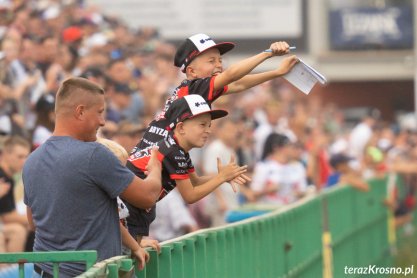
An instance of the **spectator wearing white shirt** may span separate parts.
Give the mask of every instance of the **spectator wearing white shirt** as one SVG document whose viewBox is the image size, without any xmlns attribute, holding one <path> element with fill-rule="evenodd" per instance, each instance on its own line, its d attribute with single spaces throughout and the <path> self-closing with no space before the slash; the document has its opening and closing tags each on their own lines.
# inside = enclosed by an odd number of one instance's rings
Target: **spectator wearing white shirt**
<svg viewBox="0 0 417 278">
<path fill-rule="evenodd" d="M 376 123 L 379 116 L 379 111 L 374 109 L 369 111 L 367 115 L 354 127 L 349 136 L 349 151 L 350 149 L 349 155 L 359 161 L 361 161 L 365 152 L 365 148 L 367 144 L 371 138 L 373 133 L 373 129 Z"/>
<path fill-rule="evenodd" d="M 292 164 L 294 153 L 294 144 L 284 135 L 275 133 L 271 133 L 266 139 L 261 161 L 256 165 L 251 185 L 251 188 L 254 192 L 258 202 L 281 205 L 285 205 L 293 202 L 298 199 L 300 190 L 305 190 L 306 184 L 304 179 L 303 184 L 300 184 L 299 174 L 296 172 L 301 169 L 301 168 Z"/>
</svg>

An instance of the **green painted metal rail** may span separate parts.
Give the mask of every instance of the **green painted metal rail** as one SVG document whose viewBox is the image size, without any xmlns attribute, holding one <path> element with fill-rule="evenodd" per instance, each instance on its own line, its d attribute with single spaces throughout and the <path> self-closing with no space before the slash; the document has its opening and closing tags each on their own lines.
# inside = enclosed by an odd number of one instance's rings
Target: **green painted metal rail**
<svg viewBox="0 0 417 278">
<path fill-rule="evenodd" d="M 329 231 L 333 239 L 331 246 L 333 253 L 332 277 L 344 277 L 344 266 L 363 266 L 371 264 L 385 263 L 384 259 L 389 255 L 389 247 L 387 231 L 387 209 L 383 204 L 386 194 L 386 180 L 370 180 L 371 189 L 369 193 L 360 192 L 348 186 L 331 189 L 320 195 L 276 211 L 219 228 L 202 230 L 164 243 L 160 254 L 150 250 L 151 259 L 145 270 L 137 273 L 140 278 L 171 277 L 187 278 L 198 277 L 206 278 L 215 277 L 235 278 L 278 277 L 323 277 L 323 245 L 322 241 L 324 216 L 322 203 L 326 202 L 325 213 L 328 221 Z"/>
<path fill-rule="evenodd" d="M 24 263 L 52 263 L 53 267 L 53 276 L 58 278 L 59 270 L 59 264 L 65 262 L 85 262 L 87 270 L 91 268 L 97 260 L 97 251 L 93 250 L 94 251 L 68 251 L 46 252 L 32 252 L 10 253 L 0 253 L 0 263 L 19 263 L 19 277 L 22 278 L 24 277 Z"/>
<path fill-rule="evenodd" d="M 382 203 L 386 196 L 386 179 L 369 181 L 371 186 L 370 192 L 360 192 L 348 186 L 331 189 L 321 194 L 266 214 L 217 228 L 201 230 L 163 243 L 161 253 L 157 254 L 155 250 L 149 250 L 151 259 L 143 271 L 134 270 L 139 278 L 209 278 L 213 277 L 220 278 L 307 277 L 329 277 L 326 273 L 331 273 L 333 277 L 345 277 L 344 268 L 372 265 L 385 266 L 390 263 L 389 258 L 390 245 L 388 241 L 388 210 Z M 92 265 L 79 277 L 121 277 L 131 275 L 133 270 L 132 261 L 124 256 L 118 256 Z M 18 262 L 7 254 L 0 254 L 0 262 Z M 331 236 L 332 242 L 322 243 L 325 227 Z M 49 262 L 61 261 L 57 258 L 61 252 L 49 253 Z M 35 253 L 33 257 L 24 257 L 29 261 L 35 262 L 44 261 Z M 322 251 L 328 250 L 333 255 L 329 261 L 327 253 Z M 331 265 L 326 268 L 324 262 L 330 261 Z M 22 253 L 27 256 L 31 253 Z"/>
<path fill-rule="evenodd" d="M 131 277 L 134 273 L 134 268 L 132 259 L 127 256 L 117 256 L 106 260 L 100 261 L 90 268 L 83 274 L 78 276 L 78 278 L 103 277 L 115 278 L 120 277 Z"/>
</svg>

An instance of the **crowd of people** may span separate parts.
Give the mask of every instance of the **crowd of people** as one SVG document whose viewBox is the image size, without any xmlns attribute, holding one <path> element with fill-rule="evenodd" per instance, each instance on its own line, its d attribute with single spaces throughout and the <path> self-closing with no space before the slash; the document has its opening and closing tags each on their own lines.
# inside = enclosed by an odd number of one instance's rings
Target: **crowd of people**
<svg viewBox="0 0 417 278">
<path fill-rule="evenodd" d="M 398 123 L 384 121 L 377 109 L 369 109 L 355 126 L 347 122 L 342 111 L 334 104 L 323 104 L 319 99 L 304 95 L 280 78 L 297 63 L 297 57 L 289 53 L 289 46 L 284 42 L 271 42 L 271 52 L 258 53 L 235 64 L 226 66 L 227 52 L 233 49 L 234 43 L 216 43 L 208 36 L 201 34 L 188 37 L 179 47 L 169 43 L 153 28 L 141 26 L 134 31 L 119 19 L 107 16 L 83 1 L 0 1 L 0 8 L 0 146 L 0 252 L 30 251 L 34 244 L 36 250 L 58 250 L 75 246 L 94 246 L 102 259 L 115 255 L 121 247 L 116 238 L 121 235 L 124 245 L 128 246 L 143 265 L 148 258 L 142 247 L 160 248 L 155 240 L 164 241 L 198 229 L 226 224 L 226 215 L 246 202 L 283 206 L 333 186 L 349 184 L 360 191 L 369 191 L 366 179 L 383 177 L 392 172 L 403 174 L 406 186 L 405 194 L 399 194 L 394 185 L 385 204 L 396 213 L 398 225 L 409 225 L 415 204 L 416 177 L 417 133 L 413 130 L 400 129 Z M 275 56 L 283 56 L 273 71 L 249 74 L 262 62 Z M 130 156 L 116 154 L 116 158 L 95 140 L 102 137 L 116 144 Z M 77 273 L 83 268 L 63 265 L 68 276 Z M 78 233 L 68 242 L 66 225 L 71 225 Z M 37 268 L 41 275 L 52 272 L 50 267 L 43 265 Z M 101 218 L 87 233 L 81 227 L 92 225 L 88 220 Z M 210 119 L 193 111 L 206 106 L 210 108 L 201 112 L 212 115 Z M 28 155 L 24 176 L 24 199 L 20 175 Z M 55 246 L 46 240 L 51 233 L 57 236 Z M 217 117 L 213 111 L 228 111 L 227 117 Z M 201 120 L 200 125 L 190 126 L 191 118 Z M 114 205 L 119 196 L 119 218 Z M 118 219 L 127 220 L 127 226 L 118 225 Z M 66 224 L 62 226 L 56 224 L 57 219 L 64 219 Z M 122 216 L 121 211 L 127 206 L 129 213 Z M 194 109 L 190 103 L 199 103 Z M 99 184 L 99 189 L 90 185 Z"/>
</svg>

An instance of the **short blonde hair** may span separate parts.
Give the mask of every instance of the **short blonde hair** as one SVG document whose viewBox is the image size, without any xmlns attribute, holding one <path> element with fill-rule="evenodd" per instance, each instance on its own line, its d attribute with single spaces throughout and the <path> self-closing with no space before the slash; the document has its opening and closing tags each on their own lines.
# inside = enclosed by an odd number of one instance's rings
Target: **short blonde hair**
<svg viewBox="0 0 417 278">
<path fill-rule="evenodd" d="M 57 116 L 63 113 L 69 113 L 78 105 L 82 102 L 87 105 L 93 105 L 95 101 L 95 96 L 100 95 L 104 95 L 104 90 L 97 84 L 84 78 L 78 77 L 71 77 L 63 82 L 59 88 L 56 95 L 55 108 L 55 112 Z M 94 98 L 86 98 L 90 96 Z"/>
<path fill-rule="evenodd" d="M 120 161 L 123 165 L 126 163 L 128 157 L 128 153 L 127 152 L 121 145 L 114 141 L 104 138 L 97 138 L 96 142 L 97 142 L 103 145 L 111 151 Z"/>
</svg>

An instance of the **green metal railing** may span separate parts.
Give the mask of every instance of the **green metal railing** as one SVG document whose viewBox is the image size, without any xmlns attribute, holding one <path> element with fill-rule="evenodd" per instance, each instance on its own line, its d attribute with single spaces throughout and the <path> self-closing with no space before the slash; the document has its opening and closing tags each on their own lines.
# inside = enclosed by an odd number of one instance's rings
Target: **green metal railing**
<svg viewBox="0 0 417 278">
<path fill-rule="evenodd" d="M 132 259 L 127 256 L 118 256 L 105 260 L 101 261 L 97 263 L 86 271 L 86 272 L 76 277 L 80 278 L 101 277 L 117 278 L 118 277 L 131 277 L 134 273 L 134 268 Z"/>
<path fill-rule="evenodd" d="M 349 186 L 335 188 L 283 208 L 277 209 L 269 213 L 217 228 L 201 230 L 173 240 L 162 243 L 162 249 L 159 254 L 153 250 L 149 250 L 151 259 L 143 271 L 135 270 L 137 276 L 141 278 L 209 278 L 260 277 L 344 277 L 344 266 L 365 266 L 371 264 L 384 266 L 389 263 L 388 218 L 387 208 L 382 204 L 386 196 L 386 179 L 369 181 L 371 189 L 369 192 L 360 192 Z M 133 272 L 132 261 L 123 255 L 91 265 L 80 277 L 123 277 Z M 1 254 L 0 262 L 18 262 L 14 259 L 5 260 L 10 254 Z M 56 262 L 58 254 L 47 252 L 50 256 L 49 262 Z M 323 238 L 333 239 L 324 243 Z M 27 261 L 38 262 L 40 258 Z M 329 237 L 322 237 L 328 233 Z"/>
<path fill-rule="evenodd" d="M 333 265 L 333 277 L 345 277 L 344 270 L 345 266 L 363 266 L 373 264 L 383 266 L 385 257 L 389 257 L 390 245 L 388 241 L 388 211 L 383 202 L 386 197 L 386 191 L 385 180 L 370 180 L 371 192 L 360 192 L 348 187 L 341 188 L 333 191 L 324 193 L 323 197 L 328 201 L 329 228 L 332 239 Z"/>
<path fill-rule="evenodd" d="M 95 264 L 97 260 L 97 251 L 59 251 L 57 252 L 32 252 L 10 253 L 0 253 L 0 263 L 17 263 L 19 266 L 19 277 L 21 278 L 25 277 L 24 272 L 24 264 L 29 263 L 52 263 L 53 267 L 53 276 L 58 278 L 59 270 L 59 264 L 65 262 L 85 262 L 87 271 Z"/>
<path fill-rule="evenodd" d="M 137 273 L 141 278 L 168 277 L 231 277 L 323 277 L 323 246 L 322 242 L 324 217 L 327 217 L 328 228 L 333 240 L 331 247 L 333 254 L 332 277 L 344 277 L 344 266 L 357 266 L 380 263 L 388 256 L 389 248 L 387 232 L 387 209 L 383 204 L 386 194 L 386 180 L 370 180 L 371 192 L 360 192 L 348 186 L 331 189 L 315 197 L 267 214 L 215 229 L 207 229 L 164 243 L 160 254 L 150 250 L 151 259 L 145 270 Z"/>
</svg>

